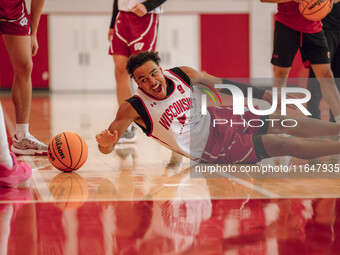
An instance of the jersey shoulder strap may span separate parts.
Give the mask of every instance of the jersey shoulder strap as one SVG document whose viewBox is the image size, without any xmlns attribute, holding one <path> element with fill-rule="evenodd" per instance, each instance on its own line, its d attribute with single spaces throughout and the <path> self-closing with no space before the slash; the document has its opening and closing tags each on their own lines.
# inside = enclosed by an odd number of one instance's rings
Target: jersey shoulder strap
<svg viewBox="0 0 340 255">
<path fill-rule="evenodd" d="M 177 67 L 173 68 L 172 68 L 167 71 L 169 71 L 177 76 L 182 80 L 188 85 L 191 87 L 192 87 L 190 78 L 189 77 L 181 68 Z"/>
<path fill-rule="evenodd" d="M 146 109 L 145 108 L 143 103 L 139 97 L 135 96 L 134 96 L 130 98 L 125 101 L 129 102 L 136 111 L 138 114 L 142 119 L 146 126 L 146 129 L 142 126 L 137 123 L 136 123 L 143 131 L 146 135 L 149 135 L 151 131 L 151 121 L 148 114 Z"/>
</svg>

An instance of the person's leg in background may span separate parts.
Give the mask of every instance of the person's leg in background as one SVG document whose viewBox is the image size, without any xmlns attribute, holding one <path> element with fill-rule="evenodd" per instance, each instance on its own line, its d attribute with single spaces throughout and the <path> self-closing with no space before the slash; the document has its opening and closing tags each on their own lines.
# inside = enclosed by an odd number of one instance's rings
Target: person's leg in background
<svg viewBox="0 0 340 255">
<path fill-rule="evenodd" d="M 278 22 L 275 23 L 273 54 L 272 57 L 271 62 L 274 66 L 274 76 L 273 87 L 281 88 L 286 87 L 287 81 L 291 68 L 294 58 L 298 50 L 299 46 L 300 39 L 299 35 L 300 33 L 293 30 Z"/>
<path fill-rule="evenodd" d="M 340 87 L 340 80 L 339 82 L 340 72 L 340 33 L 336 33 L 333 31 L 329 31 L 325 30 L 325 35 L 329 49 L 330 53 L 331 61 L 331 68 L 335 77 L 335 81 L 338 91 Z M 320 88 L 320 84 L 316 78 L 314 73 L 312 69 L 310 69 L 307 89 L 311 92 L 311 100 L 307 104 L 307 109 L 312 113 L 311 117 L 320 119 L 320 110 L 319 108 L 322 97 L 321 89 Z M 335 120 L 331 110 L 330 111 L 330 121 L 335 122 Z"/>
<path fill-rule="evenodd" d="M 322 97 L 320 86 L 319 82 L 318 82 L 312 69 L 310 69 L 309 72 L 309 76 L 307 85 L 307 89 L 309 90 L 311 94 L 311 98 L 307 103 L 307 110 L 312 114 L 310 117 L 318 119 L 321 119 L 320 109 L 319 108 Z"/>
<path fill-rule="evenodd" d="M 12 91 L 12 98 L 15 109 L 16 123 L 20 125 L 21 124 L 28 124 L 30 112 L 31 104 L 32 93 L 31 74 L 33 67 L 30 44 L 31 46 L 30 38 L 29 36 L 25 36 L 3 35 L 3 39 L 10 57 L 11 61 L 14 71 L 14 77 Z M 22 131 L 18 131 L 16 134 L 18 139 L 22 139 L 26 133 Z"/>
<path fill-rule="evenodd" d="M 335 32 L 337 33 L 333 33 L 333 39 L 329 45 L 331 52 L 332 59 L 331 66 L 335 80 L 336 85 L 339 91 L 340 91 L 340 31 Z M 334 122 L 334 117 L 331 111 L 330 112 L 330 120 Z M 329 41 L 330 41 L 329 37 L 329 33 L 326 33 L 327 39 Z"/>
<path fill-rule="evenodd" d="M 317 79 L 320 84 L 321 92 L 324 99 L 333 113 L 335 117 L 336 122 L 340 123 L 340 95 L 335 83 L 334 76 L 331 67 L 332 53 L 333 55 L 334 49 L 331 32 L 327 34 L 323 31 L 313 34 L 309 34 L 307 33 L 303 34 L 303 41 L 301 51 L 303 54 L 309 61 L 315 75 Z"/>
<path fill-rule="evenodd" d="M 18 154 L 34 155 L 36 154 L 47 155 L 47 146 L 36 139 L 29 132 L 29 118 L 31 106 L 32 91 L 31 74 L 33 66 L 31 48 L 31 36 L 22 36 L 3 34 L 2 36 L 14 70 L 14 78 L 12 90 L 12 100 L 15 108 L 16 124 L 16 129 L 13 142 L 12 151 Z"/>
<path fill-rule="evenodd" d="M 126 69 L 126 65 L 129 58 L 123 55 L 114 54 L 113 57 L 114 62 L 115 66 L 115 73 L 116 87 L 117 99 L 118 105 L 119 105 L 132 96 L 131 81 L 131 79 Z M 136 141 L 136 139 L 135 128 L 131 125 L 130 125 L 123 135 L 119 141 L 119 143 L 131 143 Z"/>
<path fill-rule="evenodd" d="M 115 75 L 116 85 L 117 83 L 116 89 L 118 105 L 119 105 L 132 96 L 131 87 L 131 80 L 128 73 L 126 69 L 126 65 L 128 60 L 128 57 L 121 55 L 116 55 L 116 54 L 112 56 L 114 61 L 115 67 Z"/>
<path fill-rule="evenodd" d="M 129 15 L 126 13 L 120 13 L 115 22 L 115 29 L 112 30 L 112 34 L 110 39 L 110 45 L 109 54 L 113 56 L 115 80 L 116 84 L 116 94 L 118 106 L 127 99 L 132 97 L 131 80 L 126 69 L 126 65 L 129 57 L 131 54 L 128 42 L 125 38 L 129 38 L 129 26 L 131 25 L 129 21 Z M 118 143 L 131 143 L 136 141 L 136 137 L 135 132 L 133 125 L 130 125 L 121 138 Z"/>
</svg>

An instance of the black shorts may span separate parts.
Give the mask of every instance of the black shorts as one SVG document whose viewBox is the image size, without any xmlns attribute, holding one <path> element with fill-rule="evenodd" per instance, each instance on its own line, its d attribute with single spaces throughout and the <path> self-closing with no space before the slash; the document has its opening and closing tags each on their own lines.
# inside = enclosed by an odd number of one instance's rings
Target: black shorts
<svg viewBox="0 0 340 255">
<path fill-rule="evenodd" d="M 267 152 L 263 144 L 263 143 L 262 139 L 263 135 L 254 135 L 252 138 L 256 155 L 257 158 L 259 162 L 260 161 L 263 159 L 268 158 L 270 157 Z"/>
<path fill-rule="evenodd" d="M 274 40 L 274 48 L 271 63 L 276 66 L 283 67 L 291 67 L 293 61 L 298 49 L 300 49 L 305 66 L 309 66 L 309 64 L 325 64 L 330 63 L 330 54 L 326 38 L 323 31 L 316 33 L 304 33 L 296 31 L 286 26 L 281 23 L 276 21 L 275 25 Z"/>
</svg>

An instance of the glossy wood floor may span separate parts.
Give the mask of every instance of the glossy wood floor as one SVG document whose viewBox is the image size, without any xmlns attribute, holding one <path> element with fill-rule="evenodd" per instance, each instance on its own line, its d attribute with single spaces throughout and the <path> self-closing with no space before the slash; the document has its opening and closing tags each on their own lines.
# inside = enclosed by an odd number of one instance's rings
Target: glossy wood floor
<svg viewBox="0 0 340 255">
<path fill-rule="evenodd" d="M 82 168 L 73 173 L 63 173 L 55 169 L 44 156 L 22 156 L 18 159 L 29 163 L 34 171 L 30 181 L 15 188 L 0 188 L 0 254 L 88 254 L 92 255 L 123 254 L 268 254 L 340 254 L 340 187 L 339 172 L 321 176 L 312 171 L 296 176 L 283 176 L 277 179 L 275 175 L 248 174 L 240 178 L 225 174 L 196 174 L 186 158 L 181 165 L 171 159 L 171 152 L 147 137 L 139 130 L 137 143 L 121 145 L 111 155 L 103 155 L 98 151 L 94 136 L 98 132 L 106 128 L 114 118 L 116 110 L 115 94 L 34 94 L 30 128 L 32 134 L 47 144 L 54 135 L 69 130 L 85 138 L 89 151 L 88 159 Z M 330 165 L 339 164 L 339 155 L 308 161 L 287 157 L 268 159 L 260 163 L 265 166 L 297 165 L 320 163 Z M 9 95 L 2 94 L 1 100 L 9 133 L 14 133 L 14 111 Z"/>
</svg>

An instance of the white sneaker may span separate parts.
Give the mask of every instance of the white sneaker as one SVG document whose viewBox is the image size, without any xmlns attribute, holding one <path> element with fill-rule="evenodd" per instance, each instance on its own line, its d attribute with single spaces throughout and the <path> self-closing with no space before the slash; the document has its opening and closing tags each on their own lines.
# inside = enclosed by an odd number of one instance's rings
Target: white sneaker
<svg viewBox="0 0 340 255">
<path fill-rule="evenodd" d="M 47 155 L 47 152 L 48 146 L 38 140 L 33 136 L 30 134 L 26 134 L 25 138 L 24 136 L 19 142 L 15 134 L 13 140 L 13 144 L 11 147 L 11 151 L 15 153 L 15 154 L 24 155 Z"/>
<path fill-rule="evenodd" d="M 122 136 L 117 143 L 119 144 L 124 143 L 135 143 L 137 139 L 137 137 L 135 131 L 136 128 L 133 125 L 130 131 L 126 130 Z"/>
</svg>

